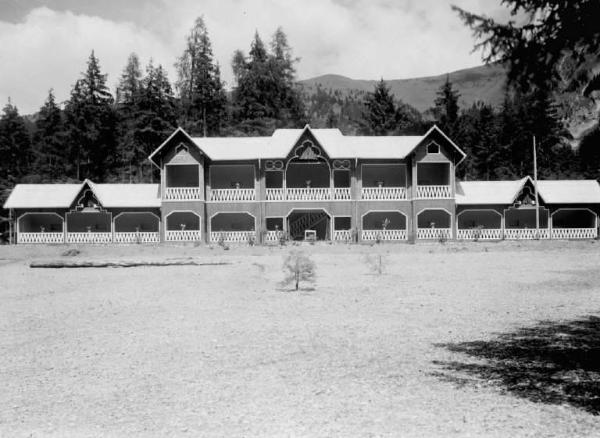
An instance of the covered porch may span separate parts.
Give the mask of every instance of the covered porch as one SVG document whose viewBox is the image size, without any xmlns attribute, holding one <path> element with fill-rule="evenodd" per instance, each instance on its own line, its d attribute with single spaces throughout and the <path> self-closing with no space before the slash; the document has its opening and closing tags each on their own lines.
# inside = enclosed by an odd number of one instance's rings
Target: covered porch
<svg viewBox="0 0 600 438">
<path fill-rule="evenodd" d="M 212 216 L 210 220 L 210 243 L 217 243 L 223 242 L 232 243 L 247 243 L 252 244 L 256 243 L 257 238 L 256 233 L 256 220 L 254 216 L 247 212 L 219 212 Z"/>
<path fill-rule="evenodd" d="M 164 178 L 165 182 L 163 198 L 168 201 L 189 200 L 199 200 L 203 199 L 203 183 L 200 178 L 201 176 L 201 169 L 199 164 L 167 164 L 164 168 Z"/>
<path fill-rule="evenodd" d="M 526 205 L 522 207 L 512 207 L 504 211 L 505 225 L 504 238 L 510 240 L 523 240 L 546 239 L 550 239 L 549 216 L 549 211 L 544 207 L 537 207 L 539 214 L 539 233 L 536 226 L 536 206 Z"/>
<path fill-rule="evenodd" d="M 209 200 L 219 202 L 228 202 L 253 201 L 256 199 L 255 178 L 255 172 L 254 165 L 250 164 L 220 164 L 218 165 L 212 165 L 209 170 L 210 191 Z"/>
<path fill-rule="evenodd" d="M 110 212 L 99 210 L 85 209 L 81 211 L 70 212 L 66 214 L 66 242 L 73 244 L 104 244 L 113 242 L 112 233 L 112 216 Z"/>
<path fill-rule="evenodd" d="M 63 217 L 57 213 L 40 213 L 28 212 L 20 216 L 17 221 L 17 243 L 24 244 L 53 244 L 65 242 L 64 223 Z"/>
<path fill-rule="evenodd" d="M 137 243 L 158 243 L 160 240 L 160 219 L 156 214 L 148 212 L 124 212 L 116 215 L 114 219 L 114 243 L 126 243 L 130 244 Z"/>
<path fill-rule="evenodd" d="M 362 224 L 361 241 L 402 241 L 407 239 L 407 219 L 405 215 L 399 211 L 370 211 L 362 216 Z"/>
<path fill-rule="evenodd" d="M 429 199 L 452 198 L 452 186 L 451 163 L 447 162 L 436 163 L 428 162 L 426 163 L 417 163 L 417 177 L 416 198 L 423 199 Z"/>
<path fill-rule="evenodd" d="M 361 193 L 361 199 L 366 200 L 402 200 L 407 199 L 407 172 L 405 164 L 362 164 L 361 180 L 362 184 Z"/>
<path fill-rule="evenodd" d="M 598 215 L 588 208 L 562 208 L 553 212 L 551 216 L 551 235 L 552 239 L 562 239 L 566 240 L 577 239 L 593 239 L 598 237 Z"/>
<path fill-rule="evenodd" d="M 202 237 L 201 228 L 201 219 L 198 214 L 192 211 L 173 211 L 165 217 L 166 224 L 165 231 L 165 241 L 172 242 L 188 242 L 201 241 Z"/>
<path fill-rule="evenodd" d="M 501 240 L 503 237 L 503 218 L 501 213 L 493 209 L 467 209 L 457 213 L 457 239 L 462 240 Z"/>
<path fill-rule="evenodd" d="M 452 216 L 446 209 L 425 209 L 418 213 L 417 218 L 417 239 L 424 240 L 446 240 L 452 238 Z"/>
</svg>

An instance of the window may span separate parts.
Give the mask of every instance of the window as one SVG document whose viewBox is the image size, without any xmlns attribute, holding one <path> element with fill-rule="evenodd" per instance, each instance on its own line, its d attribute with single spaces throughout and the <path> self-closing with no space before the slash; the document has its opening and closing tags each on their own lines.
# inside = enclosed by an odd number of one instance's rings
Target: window
<svg viewBox="0 0 600 438">
<path fill-rule="evenodd" d="M 347 230 L 351 229 L 351 217 L 335 217 L 334 220 L 334 229 L 337 230 Z"/>
<path fill-rule="evenodd" d="M 431 142 L 427 147 L 427 153 L 430 154 L 436 154 L 440 153 L 440 148 L 438 144 L 434 142 Z"/>
<path fill-rule="evenodd" d="M 283 230 L 283 218 L 281 217 L 267 217 L 266 220 L 266 229 L 269 231 Z"/>
</svg>

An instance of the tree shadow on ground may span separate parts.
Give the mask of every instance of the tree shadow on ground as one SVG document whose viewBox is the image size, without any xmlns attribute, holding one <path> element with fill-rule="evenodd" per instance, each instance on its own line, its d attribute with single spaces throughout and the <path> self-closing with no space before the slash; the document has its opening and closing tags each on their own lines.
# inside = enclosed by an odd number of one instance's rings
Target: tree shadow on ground
<svg viewBox="0 0 600 438">
<path fill-rule="evenodd" d="M 488 384 L 498 387 L 510 394 L 540 403 L 551 404 L 567 404 L 596 415 L 600 414 L 600 318 L 590 316 L 586 318 L 565 322 L 542 322 L 532 327 L 522 328 L 514 332 L 503 334 L 493 340 L 442 344 L 435 344 L 452 352 L 466 354 L 472 361 L 433 361 L 443 370 L 435 373 L 437 377 L 460 386 Z"/>
</svg>

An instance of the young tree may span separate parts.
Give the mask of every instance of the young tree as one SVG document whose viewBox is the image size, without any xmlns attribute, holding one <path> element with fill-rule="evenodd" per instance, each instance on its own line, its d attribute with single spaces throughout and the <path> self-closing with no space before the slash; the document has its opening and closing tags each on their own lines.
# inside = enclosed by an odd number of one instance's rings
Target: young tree
<svg viewBox="0 0 600 438">
<path fill-rule="evenodd" d="M 365 110 L 363 113 L 361 130 L 363 134 L 381 136 L 393 134 L 397 127 L 397 119 L 398 115 L 393 96 L 385 81 L 382 78 L 376 85 L 374 91 L 366 95 L 364 102 Z"/>
<path fill-rule="evenodd" d="M 214 62 L 211 44 L 203 17 L 198 17 L 187 38 L 186 45 L 183 53 L 175 65 L 177 70 L 178 79 L 175 85 L 181 99 L 182 113 L 182 125 L 191 133 L 197 133 L 205 136 L 218 134 L 223 126 L 226 115 L 226 105 L 227 101 L 218 65 Z"/>
<path fill-rule="evenodd" d="M 294 285 L 296 292 L 299 288 L 300 282 L 305 281 L 305 282 L 314 283 L 316 275 L 314 262 L 306 255 L 298 251 L 293 251 L 285 258 L 283 268 L 285 276 L 283 282 L 283 286 Z"/>
<path fill-rule="evenodd" d="M 64 129 L 63 116 L 61 110 L 56 103 L 52 88 L 48 94 L 47 100 L 40 109 L 38 116 L 35 122 L 35 129 L 33 137 L 34 168 L 43 180 L 49 180 L 53 181 L 58 180 L 64 177 L 65 165 L 67 158 L 65 148 L 65 143 L 66 139 Z"/>
<path fill-rule="evenodd" d="M 75 83 L 65 110 L 66 118 L 66 127 L 69 139 L 69 154 L 72 165 L 70 172 L 72 176 L 79 180 L 86 178 L 102 181 L 112 173 L 116 160 L 115 154 L 116 144 L 115 132 L 116 124 L 116 116 L 113 106 L 113 98 L 106 84 L 106 75 L 102 74 L 100 68 L 98 60 L 92 50 L 87 65 L 87 69 L 82 78 Z"/>
</svg>

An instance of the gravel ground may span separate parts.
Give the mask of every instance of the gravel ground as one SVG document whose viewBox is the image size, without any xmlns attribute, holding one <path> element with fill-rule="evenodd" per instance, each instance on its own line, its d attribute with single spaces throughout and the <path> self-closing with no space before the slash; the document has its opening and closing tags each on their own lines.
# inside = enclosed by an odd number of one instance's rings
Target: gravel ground
<svg viewBox="0 0 600 438">
<path fill-rule="evenodd" d="M 65 246 L 0 247 L 0 437 L 184 436 L 449 437 L 600 437 L 600 417 L 569 403 L 543 403 L 520 397 L 481 379 L 470 378 L 470 383 L 458 385 L 439 364 L 469 360 L 464 354 L 438 345 L 493 339 L 502 334 L 545 321 L 568 321 L 600 314 L 600 242 L 504 242 L 498 243 L 357 246 L 335 245 L 301 246 L 317 265 L 316 285 L 296 293 L 281 287 L 283 258 L 292 248 L 242 247 L 229 249 L 186 246 L 78 247 L 82 252 L 72 260 L 146 260 L 189 257 L 230 265 L 209 266 L 61 269 L 31 269 L 29 261 L 60 259 Z M 377 275 L 367 259 L 376 260 L 381 254 L 385 273 Z"/>
</svg>

